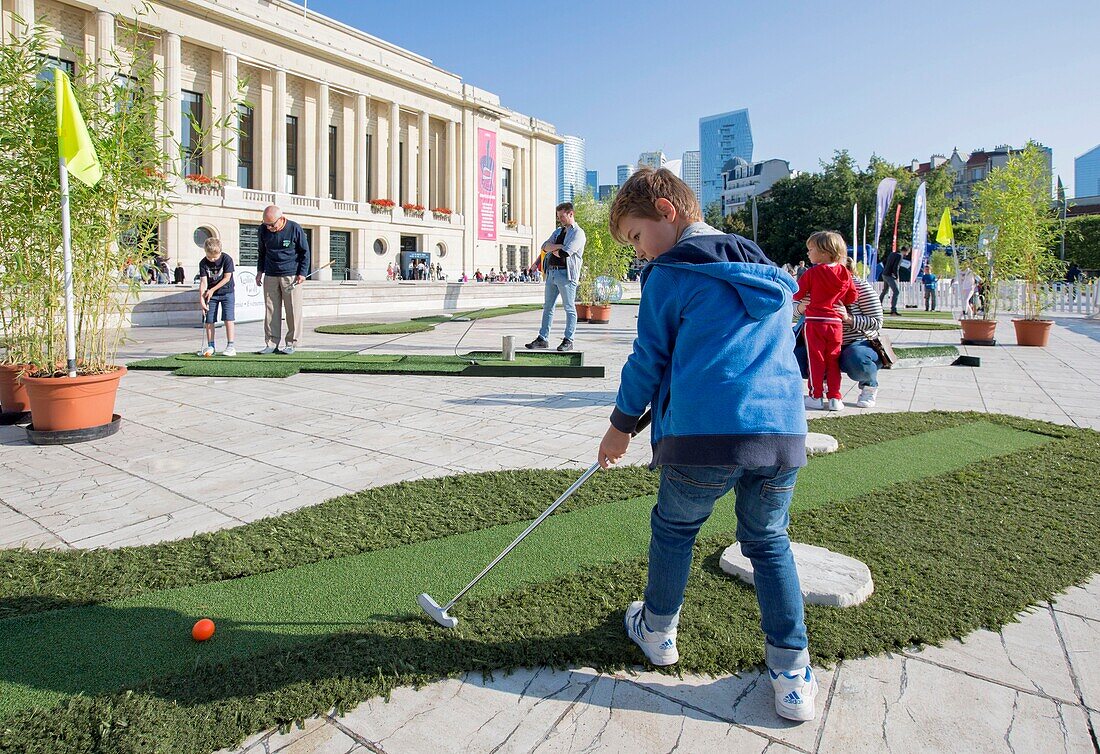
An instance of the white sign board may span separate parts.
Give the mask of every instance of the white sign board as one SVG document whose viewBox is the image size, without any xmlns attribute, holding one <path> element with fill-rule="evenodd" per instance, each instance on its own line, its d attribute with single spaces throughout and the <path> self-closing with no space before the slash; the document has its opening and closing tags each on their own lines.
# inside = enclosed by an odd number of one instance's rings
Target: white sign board
<svg viewBox="0 0 1100 754">
<path fill-rule="evenodd" d="M 237 268 L 234 273 L 235 295 L 235 320 L 238 324 L 242 322 L 263 321 L 265 314 L 265 306 L 262 288 L 255 283 L 256 269 L 243 269 Z"/>
</svg>

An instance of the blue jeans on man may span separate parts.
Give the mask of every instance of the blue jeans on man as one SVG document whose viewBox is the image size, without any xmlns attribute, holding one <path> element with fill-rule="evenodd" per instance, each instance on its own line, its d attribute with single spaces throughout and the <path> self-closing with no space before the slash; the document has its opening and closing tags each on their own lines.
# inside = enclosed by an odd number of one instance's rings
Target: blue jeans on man
<svg viewBox="0 0 1100 754">
<path fill-rule="evenodd" d="M 553 320 L 554 310 L 558 296 L 561 297 L 566 316 L 566 324 L 564 336 L 566 340 L 572 341 L 577 326 L 577 314 L 575 304 L 577 283 L 569 280 L 568 271 L 564 268 L 550 268 L 547 273 L 545 281 L 544 307 L 539 337 L 544 340 L 548 340 Z"/>
<path fill-rule="evenodd" d="M 645 622 L 651 630 L 667 631 L 677 626 L 691 564 L 693 547 L 699 530 L 711 514 L 716 501 L 732 489 L 736 492 L 737 539 L 743 553 L 753 564 L 755 589 L 761 613 L 761 626 L 765 634 L 767 666 L 776 672 L 802 671 L 809 663 L 808 646 L 800 585 L 787 531 L 790 507 L 798 469 L 778 466 L 755 468 L 731 466 L 704 467 L 663 465 L 657 502 L 652 511 L 648 582 L 645 594 Z"/>
<path fill-rule="evenodd" d="M 881 362 L 876 352 L 872 349 L 866 339 L 854 341 L 850 344 L 842 346 L 839 361 L 841 371 L 858 384 L 860 388 L 871 387 L 878 387 L 877 372 L 881 366 Z M 795 355 L 799 365 L 802 376 L 808 380 L 809 373 L 805 343 L 799 339 L 795 348 Z"/>
</svg>

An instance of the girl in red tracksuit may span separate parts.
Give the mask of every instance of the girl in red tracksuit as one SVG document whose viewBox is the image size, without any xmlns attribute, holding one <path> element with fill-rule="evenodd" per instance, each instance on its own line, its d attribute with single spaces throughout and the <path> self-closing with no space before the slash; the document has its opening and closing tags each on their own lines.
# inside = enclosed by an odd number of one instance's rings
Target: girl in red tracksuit
<svg viewBox="0 0 1100 754">
<path fill-rule="evenodd" d="M 806 242 L 809 259 L 813 266 L 802 275 L 798 282 L 798 290 L 793 299 L 799 302 L 798 313 L 805 313 L 804 335 L 806 343 L 809 372 L 809 396 L 804 400 L 808 409 L 826 409 L 823 394 L 828 398 L 828 410 L 843 410 L 841 395 L 841 374 L 839 360 L 842 342 L 842 320 L 836 308 L 837 304 L 850 305 L 857 299 L 857 289 L 844 263 L 846 256 L 846 245 L 841 235 L 831 231 L 820 231 L 812 234 Z M 827 379 L 827 394 L 822 390 Z"/>
</svg>

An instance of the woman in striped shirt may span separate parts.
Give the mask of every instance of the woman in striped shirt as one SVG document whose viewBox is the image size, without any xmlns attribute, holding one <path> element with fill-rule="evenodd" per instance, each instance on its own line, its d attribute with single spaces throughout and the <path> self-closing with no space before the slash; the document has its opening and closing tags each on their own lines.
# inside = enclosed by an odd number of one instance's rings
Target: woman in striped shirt
<svg viewBox="0 0 1100 754">
<path fill-rule="evenodd" d="M 845 265 L 852 274 L 857 288 L 857 300 L 849 308 L 839 304 L 836 309 L 843 321 L 842 347 L 839 360 L 841 371 L 859 384 L 861 391 L 855 405 L 862 408 L 875 407 L 878 388 L 877 372 L 881 366 L 879 357 L 869 344 L 867 339 L 877 337 L 883 325 L 883 312 L 882 303 L 870 283 L 857 277 L 854 258 L 846 257 Z M 795 352 L 803 377 L 808 377 L 808 367 L 804 340 L 798 339 Z"/>
</svg>

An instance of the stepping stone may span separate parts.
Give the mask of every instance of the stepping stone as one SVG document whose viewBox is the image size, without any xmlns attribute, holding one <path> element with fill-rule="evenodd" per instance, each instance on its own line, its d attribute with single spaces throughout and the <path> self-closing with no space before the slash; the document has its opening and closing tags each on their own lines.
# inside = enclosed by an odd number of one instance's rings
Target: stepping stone
<svg viewBox="0 0 1100 754">
<path fill-rule="evenodd" d="M 860 604 L 872 594 L 874 588 L 870 569 L 859 560 L 816 546 L 792 542 L 791 546 L 799 576 L 802 594 L 807 604 L 848 607 Z M 740 543 L 734 543 L 723 552 L 719 564 L 723 571 L 739 578 L 749 584 L 753 584 L 753 570 L 750 561 L 741 553 Z"/>
<path fill-rule="evenodd" d="M 829 435 L 821 433 L 809 432 L 806 437 L 806 450 L 808 455 L 813 455 L 826 454 L 834 452 L 838 449 L 838 441 L 833 437 Z"/>
</svg>

